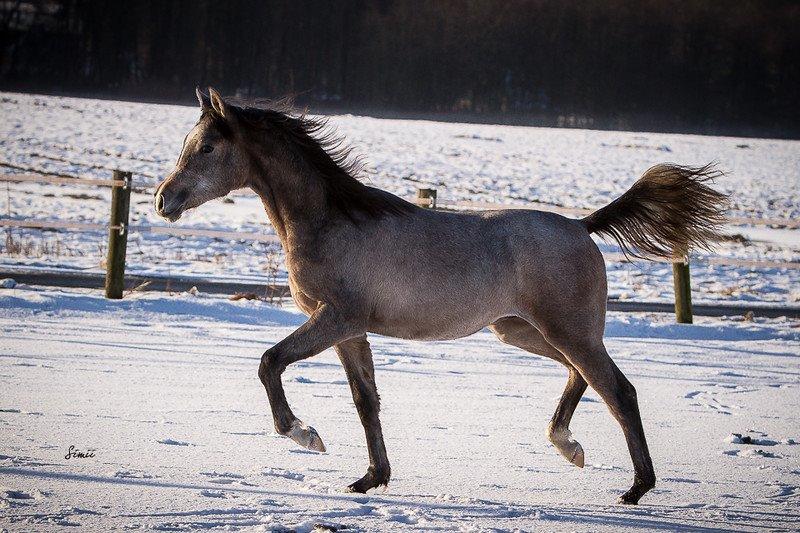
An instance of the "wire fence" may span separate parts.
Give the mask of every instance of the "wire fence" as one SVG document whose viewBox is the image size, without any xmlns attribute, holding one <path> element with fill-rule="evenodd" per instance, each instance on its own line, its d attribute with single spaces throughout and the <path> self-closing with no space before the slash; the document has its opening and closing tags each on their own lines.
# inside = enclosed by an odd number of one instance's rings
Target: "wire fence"
<svg viewBox="0 0 800 533">
<path fill-rule="evenodd" d="M 129 230 L 133 232 L 179 236 L 205 237 L 229 240 L 243 240 L 267 243 L 281 243 L 277 235 L 243 231 L 216 230 L 201 228 L 148 225 L 130 225 Z M 471 210 L 528 209 L 555 213 L 567 216 L 585 216 L 591 213 L 593 209 L 581 208 L 573 208 L 535 202 L 526 205 L 471 201 L 437 200 L 434 206 L 439 209 L 456 210 Z M 126 183 L 121 180 L 84 178 L 58 175 L 16 174 L 0 175 L 0 182 L 34 182 L 50 184 L 83 185 L 105 187 L 123 187 Z M 0 227 L 30 228 L 34 229 L 95 230 L 121 229 L 119 227 L 106 224 L 78 222 L 58 220 L 0 219 Z M 756 268 L 775 268 L 800 269 L 800 262 L 740 259 L 713 255 L 705 257 L 701 260 L 707 264 Z M 773 226 L 788 228 L 800 228 L 800 222 L 788 219 L 734 217 L 725 218 L 725 223 L 733 226 L 740 225 Z M 622 253 L 605 252 L 604 256 L 608 261 L 627 262 L 631 259 Z M 425 207 L 432 206 L 430 199 L 417 197 L 409 200 Z M 683 263 L 683 259 L 677 258 L 673 260 L 657 259 L 654 262 L 669 263 Z M 133 192 L 144 192 L 153 187 L 133 188 Z"/>
<path fill-rule="evenodd" d="M 83 222 L 58 219 L 38 219 L 0 218 L 0 227 L 74 231 L 109 231 L 109 250 L 111 254 L 112 236 L 115 232 L 119 236 L 134 232 L 185 237 L 202 237 L 226 240 L 238 240 L 273 244 L 281 242 L 275 234 L 247 231 L 237 231 L 141 224 L 129 226 L 127 222 L 129 206 L 125 203 L 125 213 L 113 213 L 109 223 Z M 150 183 L 135 189 L 130 173 L 114 172 L 115 179 L 86 178 L 56 173 L 42 173 L 0 174 L 0 182 L 37 183 L 60 185 L 78 185 L 111 188 L 113 194 L 119 193 L 129 195 L 131 191 L 142 193 L 152 191 L 153 187 Z M 471 201 L 439 201 L 436 189 L 418 189 L 418 195 L 412 201 L 423 207 L 450 210 L 528 209 L 551 212 L 572 217 L 586 216 L 592 209 L 572 208 L 535 202 L 524 204 L 507 204 Z M 700 258 L 692 258 L 693 263 L 739 267 L 754 269 L 800 269 L 800 262 L 741 259 L 713 255 Z M 724 221 L 730 225 L 778 226 L 791 229 L 800 227 L 800 221 L 787 219 L 731 217 Z M 620 262 L 629 262 L 630 258 L 620 253 L 604 252 L 607 261 Z M 660 263 L 672 263 L 674 268 L 687 263 L 687 259 L 678 257 L 672 260 L 661 258 Z M 108 257 L 107 264 L 122 262 L 124 271 L 124 259 Z M 0 164 L 20 170 L 29 170 L 9 164 Z M 677 296 L 678 273 L 676 269 L 676 292 Z M 685 281 L 688 287 L 688 266 Z"/>
</svg>

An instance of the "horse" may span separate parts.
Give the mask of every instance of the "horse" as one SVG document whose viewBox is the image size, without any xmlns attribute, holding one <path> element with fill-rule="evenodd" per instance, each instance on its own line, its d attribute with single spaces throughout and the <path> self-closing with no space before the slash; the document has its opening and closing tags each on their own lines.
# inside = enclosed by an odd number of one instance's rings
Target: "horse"
<svg viewBox="0 0 800 533">
<path fill-rule="evenodd" d="M 186 211 L 240 188 L 249 188 L 259 196 L 284 251 L 291 296 L 308 321 L 263 353 L 257 372 L 271 407 L 275 430 L 309 450 L 325 452 L 319 432 L 296 417 L 287 401 L 280 377 L 287 366 L 333 347 L 343 366 L 366 437 L 369 460 L 368 472 L 345 490 L 362 493 L 389 483 L 390 469 L 379 418 L 380 404 L 368 334 L 423 340 L 459 339 L 488 327 L 500 341 L 559 362 L 568 370 L 567 383 L 547 430 L 547 437 L 566 460 L 582 468 L 585 450 L 572 436 L 568 424 L 588 385 L 598 393 L 622 429 L 635 471 L 632 485 L 617 501 L 635 505 L 657 482 L 640 417 L 636 389 L 612 360 L 603 343 L 607 297 L 605 261 L 591 234 L 614 239 L 625 253 L 646 259 L 671 258 L 694 247 L 708 248 L 718 238 L 727 197 L 706 183 L 723 174 L 710 165 L 700 167 L 660 164 L 648 169 L 626 193 L 583 219 L 572 219 L 549 212 L 515 209 L 478 212 L 447 212 L 420 207 L 359 180 L 360 163 L 325 120 L 291 112 L 290 108 L 227 101 L 211 87 L 206 94 L 196 89 L 201 111 L 199 120 L 185 138 L 176 166 L 155 190 L 154 207 L 159 215 L 173 223 Z"/>
</svg>

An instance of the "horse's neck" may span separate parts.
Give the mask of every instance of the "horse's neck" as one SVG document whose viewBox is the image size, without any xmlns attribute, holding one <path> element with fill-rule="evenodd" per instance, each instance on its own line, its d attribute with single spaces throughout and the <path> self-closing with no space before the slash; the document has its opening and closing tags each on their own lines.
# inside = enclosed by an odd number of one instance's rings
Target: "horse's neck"
<svg viewBox="0 0 800 533">
<path fill-rule="evenodd" d="M 252 181 L 251 187 L 261 199 L 268 217 L 285 249 L 289 248 L 293 243 L 313 237 L 321 227 L 325 226 L 329 212 L 323 187 L 318 177 L 301 175 L 296 171 L 287 169 L 272 176 L 261 175 Z"/>
</svg>

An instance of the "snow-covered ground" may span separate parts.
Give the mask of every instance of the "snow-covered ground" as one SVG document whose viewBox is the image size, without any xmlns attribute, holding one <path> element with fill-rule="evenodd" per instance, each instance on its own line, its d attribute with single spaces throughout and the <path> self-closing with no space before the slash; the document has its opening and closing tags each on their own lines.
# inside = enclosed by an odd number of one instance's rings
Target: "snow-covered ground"
<svg viewBox="0 0 800 533">
<path fill-rule="evenodd" d="M 135 294 L 121 301 L 107 301 L 96 291 L 20 287 L 0 291 L 0 528 L 23 531 L 140 529 L 311 530 L 315 525 L 370 531 L 410 529 L 587 531 L 722 530 L 793 530 L 800 515 L 800 347 L 800 323 L 783 320 L 700 319 L 696 325 L 675 325 L 667 315 L 608 315 L 607 346 L 618 364 L 635 385 L 658 478 L 657 487 L 636 507 L 614 505 L 615 498 L 630 485 L 633 473 L 620 430 L 592 390 L 580 403 L 571 426 L 587 453 L 583 471 L 567 463 L 548 443 L 543 433 L 567 377 L 560 365 L 499 343 L 486 331 L 458 341 L 421 344 L 373 336 L 377 380 L 383 403 L 382 418 L 394 478 L 386 491 L 360 496 L 340 491 L 364 472 L 367 455 L 362 431 L 343 372 L 332 350 L 288 368 L 284 378 L 288 399 L 300 417 L 317 428 L 329 448 L 326 454 L 309 453 L 273 433 L 266 396 L 256 374 L 260 354 L 304 320 L 294 309 L 207 296 Z M 70 446 L 94 457 L 66 459 Z M 751 444 L 736 443 L 733 432 L 752 439 Z"/>
<path fill-rule="evenodd" d="M 410 197 L 418 186 L 436 186 L 442 199 L 500 202 L 519 205 L 540 202 L 571 207 L 598 208 L 621 194 L 651 165 L 666 161 L 695 165 L 715 160 L 729 174 L 716 185 L 732 195 L 734 216 L 791 220 L 800 218 L 800 142 L 772 140 L 443 123 L 334 115 L 330 121 L 367 160 L 366 177 L 371 184 Z M 0 163 L 76 176 L 109 178 L 111 168 L 131 170 L 138 185 L 154 184 L 171 169 L 183 139 L 198 117 L 198 108 L 5 93 L 0 93 Z M 133 233 L 129 244 L 128 271 L 142 273 L 196 274 L 222 278 L 265 280 L 283 275 L 281 251 L 272 245 Z M 753 270 L 745 267 L 708 265 L 699 254 L 693 258 L 693 287 L 695 301 L 761 301 L 793 305 L 800 300 L 800 270 L 779 268 Z M 0 183 L 0 218 L 54 218 L 100 223 L 107 222 L 109 190 L 90 187 Z M 36 230 L 6 230 L 22 253 L 11 253 L 5 238 L 0 244 L 0 266 L 30 265 L 101 270 L 106 238 L 103 232 L 40 232 Z M 729 227 L 729 231 L 744 238 L 721 244 L 716 253 L 733 258 L 800 262 L 800 229 L 757 227 Z M 259 201 L 250 194 L 234 194 L 227 203 L 218 200 L 188 214 L 179 222 L 180 226 L 272 233 Z M 671 300 L 672 294 L 671 268 L 664 264 L 608 262 L 610 294 L 627 298 Z M 133 224 L 164 224 L 152 211 L 150 192 L 132 195 Z M 603 251 L 615 252 L 616 246 L 602 244 Z"/>
</svg>

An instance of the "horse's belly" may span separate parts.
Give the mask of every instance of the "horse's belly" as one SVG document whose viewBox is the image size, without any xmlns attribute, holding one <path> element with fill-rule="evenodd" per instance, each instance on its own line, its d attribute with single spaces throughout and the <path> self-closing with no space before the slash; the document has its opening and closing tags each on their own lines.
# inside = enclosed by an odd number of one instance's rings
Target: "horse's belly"
<svg viewBox="0 0 800 533">
<path fill-rule="evenodd" d="M 418 309 L 404 311 L 396 308 L 392 312 L 383 314 L 377 313 L 370 321 L 368 328 L 370 332 L 393 337 L 418 340 L 452 340 L 470 335 L 482 329 L 498 319 L 508 315 L 508 312 L 495 311 L 487 309 L 439 308 L 436 305 Z"/>
</svg>

